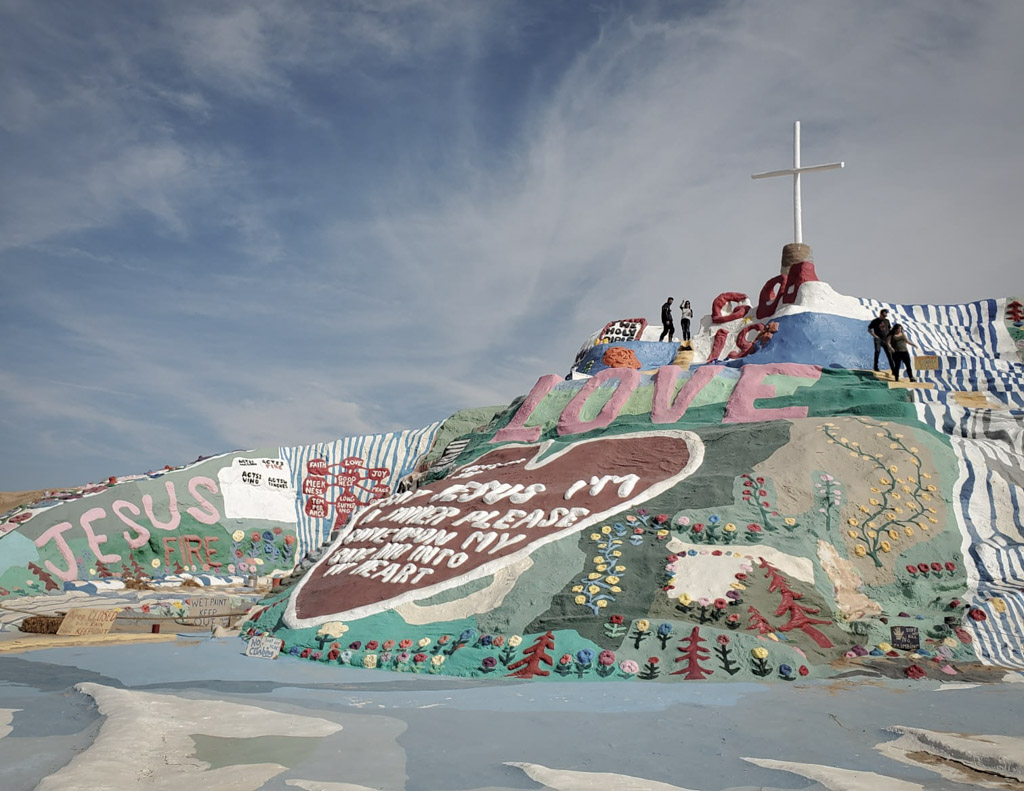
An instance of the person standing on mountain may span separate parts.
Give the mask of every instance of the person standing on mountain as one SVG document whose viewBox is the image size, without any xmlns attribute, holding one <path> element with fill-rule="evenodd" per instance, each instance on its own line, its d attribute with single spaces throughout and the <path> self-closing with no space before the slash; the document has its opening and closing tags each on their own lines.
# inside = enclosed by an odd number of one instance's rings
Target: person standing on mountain
<svg viewBox="0 0 1024 791">
<path fill-rule="evenodd" d="M 892 328 L 888 315 L 888 309 L 881 309 L 878 316 L 868 326 L 868 332 L 873 338 L 874 348 L 873 371 L 879 372 L 878 362 L 880 351 L 884 351 L 889 364 L 890 370 L 894 368 L 893 358 L 888 343 L 888 338 Z"/>
<path fill-rule="evenodd" d="M 690 332 L 690 325 L 692 317 L 692 311 L 689 300 L 685 300 L 681 308 L 681 321 L 680 326 L 681 340 L 688 343 L 691 339 Z"/>
<path fill-rule="evenodd" d="M 915 382 L 908 349 L 908 345 L 916 348 L 916 344 L 908 339 L 901 324 L 896 324 L 892 329 L 888 337 L 888 343 L 892 350 L 892 372 L 895 381 L 899 381 L 899 372 L 901 364 L 905 367 L 909 382 Z"/>
<path fill-rule="evenodd" d="M 672 309 L 673 298 L 669 297 L 666 302 L 662 305 L 661 312 L 661 318 L 663 325 L 663 331 L 658 341 L 663 341 L 667 338 L 670 342 L 674 334 L 674 323 Z"/>
</svg>

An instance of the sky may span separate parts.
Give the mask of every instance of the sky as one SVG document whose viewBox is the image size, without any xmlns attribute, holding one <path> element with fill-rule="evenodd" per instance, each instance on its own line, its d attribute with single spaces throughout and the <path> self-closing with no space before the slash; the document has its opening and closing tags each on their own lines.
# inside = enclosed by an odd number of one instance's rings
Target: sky
<svg viewBox="0 0 1024 791">
<path fill-rule="evenodd" d="M 611 319 L 643 316 L 656 323 L 663 298 L 690 299 L 699 317 L 724 290 L 757 295 L 793 234 L 791 178 L 752 180 L 750 174 L 791 166 L 793 121 L 801 120 L 803 165 L 845 160 L 846 168 L 804 176 L 803 240 L 813 246 L 818 276 L 843 293 L 901 303 L 949 303 L 1024 293 L 1017 232 L 1022 213 L 1024 101 L 1024 3 L 1007 0 L 596 2 L 577 0 L 271 0 L 209 3 L 186 0 L 0 0 L 0 491 L 68 486 L 164 467 L 223 451 L 302 444 L 426 425 L 463 408 L 508 403 L 546 373 L 566 373 L 581 343 Z"/>
</svg>

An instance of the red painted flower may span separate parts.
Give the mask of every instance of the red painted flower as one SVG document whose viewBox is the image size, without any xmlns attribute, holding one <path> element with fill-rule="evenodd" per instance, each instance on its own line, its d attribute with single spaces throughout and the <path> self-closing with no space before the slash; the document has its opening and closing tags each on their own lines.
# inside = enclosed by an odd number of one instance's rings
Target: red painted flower
<svg viewBox="0 0 1024 791">
<path fill-rule="evenodd" d="M 906 668 L 904 672 L 907 677 L 913 679 L 920 679 L 926 677 L 926 673 L 922 668 L 915 664 Z"/>
<path fill-rule="evenodd" d="M 720 610 L 725 609 L 728 605 L 728 601 L 724 598 L 716 598 L 714 601 L 714 607 Z"/>
<path fill-rule="evenodd" d="M 281 535 L 283 531 L 281 527 L 277 526 L 275 526 L 272 531 L 275 535 Z"/>
<path fill-rule="evenodd" d="M 148 613 L 152 610 L 149 604 L 143 604 L 141 609 L 143 613 Z"/>
<path fill-rule="evenodd" d="M 747 574 L 743 572 L 739 572 L 734 575 L 737 580 L 741 581 L 741 582 L 746 580 L 747 578 Z"/>
<path fill-rule="evenodd" d="M 657 665 L 660 661 L 658 657 L 652 657 L 647 661 L 652 665 Z"/>
<path fill-rule="evenodd" d="M 440 645 L 444 645 L 448 643 L 450 639 L 450 635 L 443 635 L 436 641 Z"/>
<path fill-rule="evenodd" d="M 987 614 L 982 610 L 978 608 L 971 608 L 968 613 L 968 617 L 977 622 L 982 622 L 987 620 Z"/>
<path fill-rule="evenodd" d="M 389 639 L 384 642 L 382 646 L 383 650 L 387 651 L 392 649 L 395 645 L 395 641 Z"/>
<path fill-rule="evenodd" d="M 764 477 L 758 477 L 757 476 L 756 481 L 759 485 L 763 485 L 765 481 Z"/>
<path fill-rule="evenodd" d="M 644 529 L 639 527 L 635 528 L 634 529 L 634 534 L 640 535 L 644 533 Z"/>
<path fill-rule="evenodd" d="M 571 664 L 573 660 L 572 655 L 567 653 L 562 655 L 559 661 L 560 665 L 567 665 Z"/>
<path fill-rule="evenodd" d="M 939 562 L 933 562 L 930 566 L 931 570 L 937 572 L 942 571 L 943 565 Z"/>
<path fill-rule="evenodd" d="M 400 649 L 404 650 L 410 648 L 414 642 L 410 639 L 403 639 L 398 644 Z"/>
<path fill-rule="evenodd" d="M 413 657 L 414 663 L 421 663 L 425 662 L 428 658 L 426 654 L 422 653 L 416 653 Z"/>
<path fill-rule="evenodd" d="M 740 620 L 740 616 L 738 613 L 734 613 L 727 616 L 727 622 L 735 623 Z"/>
<path fill-rule="evenodd" d="M 927 573 L 929 570 L 929 565 L 926 563 L 922 563 L 918 564 L 918 569 L 923 573 Z"/>
<path fill-rule="evenodd" d="M 714 556 L 721 556 L 723 551 L 715 549 L 717 550 L 713 550 L 711 554 Z"/>
<path fill-rule="evenodd" d="M 954 609 L 959 608 L 961 605 L 961 601 L 958 599 L 953 599 L 949 604 L 949 608 Z"/>
<path fill-rule="evenodd" d="M 693 526 L 692 531 L 695 533 L 699 533 L 703 532 L 704 526 L 702 523 L 698 523 Z"/>
<path fill-rule="evenodd" d="M 666 514 L 660 514 L 654 517 L 654 522 L 658 524 L 662 524 L 666 522 L 670 517 Z"/>
<path fill-rule="evenodd" d="M 611 666 L 615 661 L 615 655 L 613 651 L 609 650 L 603 650 L 598 657 L 598 664 L 605 666 Z"/>
<path fill-rule="evenodd" d="M 348 645 L 349 650 L 359 650 L 361 647 L 361 641 L 354 641 Z"/>
<path fill-rule="evenodd" d="M 673 554 L 668 556 L 667 559 L 668 562 L 671 563 L 677 562 L 679 560 L 678 556 Z"/>
<path fill-rule="evenodd" d="M 730 638 L 726 635 L 722 634 L 717 637 L 717 642 L 721 645 L 728 645 L 730 642 Z"/>
<path fill-rule="evenodd" d="M 379 647 L 379 643 L 375 640 L 371 640 L 366 643 L 366 651 L 375 651 Z"/>
<path fill-rule="evenodd" d="M 748 531 L 757 533 L 762 532 L 762 528 L 760 525 L 753 523 L 747 525 Z"/>
<path fill-rule="evenodd" d="M 287 534 L 284 539 L 284 543 L 290 546 L 296 542 L 295 536 L 291 534 Z"/>
<path fill-rule="evenodd" d="M 758 494 L 759 496 L 763 497 L 767 496 L 767 491 L 763 489 L 759 489 Z"/>
<path fill-rule="evenodd" d="M 798 670 L 799 675 L 803 676 L 807 676 L 809 674 L 809 670 L 805 665 L 801 665 Z"/>
<path fill-rule="evenodd" d="M 254 541 L 260 541 L 261 539 L 260 533 L 254 531 L 251 535 L 251 540 Z"/>
<path fill-rule="evenodd" d="M 308 658 L 312 652 L 312 649 L 308 648 L 306 648 L 302 650 L 300 654 L 300 658 Z"/>
<path fill-rule="evenodd" d="M 950 572 L 954 572 L 956 569 L 956 564 L 951 561 L 947 561 L 944 565 L 945 569 Z"/>
<path fill-rule="evenodd" d="M 914 575 L 916 574 L 918 570 L 916 566 L 914 565 L 908 565 L 907 564 L 906 569 L 910 574 Z"/>
</svg>

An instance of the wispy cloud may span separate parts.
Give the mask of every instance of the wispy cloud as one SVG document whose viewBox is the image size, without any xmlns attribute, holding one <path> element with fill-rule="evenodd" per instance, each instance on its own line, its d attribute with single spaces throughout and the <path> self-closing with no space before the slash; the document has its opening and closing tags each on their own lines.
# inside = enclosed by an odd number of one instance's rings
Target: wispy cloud
<svg viewBox="0 0 1024 791">
<path fill-rule="evenodd" d="M 905 302 L 946 302 L 1007 293 L 1017 288 L 1015 227 L 1024 162 L 1016 153 L 1024 109 L 1016 99 L 1023 72 L 1024 5 L 992 2 L 722 2 L 697 10 L 663 2 L 587 8 L 575 4 L 402 1 L 186 4 L 41 4 L 9 1 L 0 7 L 0 90 L 5 188 L 0 196 L 0 289 L 17 296 L 0 317 L 6 387 L 0 389 L 6 456 L 0 479 L 15 489 L 100 476 L 96 447 L 130 469 L 235 447 L 295 443 L 425 424 L 463 407 L 508 402 L 543 373 L 565 371 L 580 341 L 611 318 L 655 314 L 666 293 L 690 299 L 700 312 L 720 290 L 756 291 L 773 273 L 792 224 L 788 181 L 751 182 L 749 174 L 789 164 L 793 119 L 804 122 L 804 162 L 846 159 L 845 171 L 810 175 L 805 184 L 805 237 L 816 249 L 819 273 L 841 291 Z M 46 443 L 63 435 L 67 451 Z"/>
</svg>

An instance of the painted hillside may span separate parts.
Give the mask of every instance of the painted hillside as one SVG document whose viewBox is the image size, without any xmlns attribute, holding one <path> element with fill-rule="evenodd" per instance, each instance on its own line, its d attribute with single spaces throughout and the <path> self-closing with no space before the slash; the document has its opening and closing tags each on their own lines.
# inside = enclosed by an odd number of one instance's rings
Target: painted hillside
<svg viewBox="0 0 1024 791">
<path fill-rule="evenodd" d="M 547 375 L 506 408 L 469 410 L 422 429 L 307 446 L 230 453 L 96 486 L 58 492 L 0 517 L 0 596 L 28 599 L 62 590 L 100 597 L 138 578 L 153 586 L 238 584 L 248 576 L 279 577 L 287 583 L 247 623 L 242 636 L 268 632 L 283 641 L 283 653 L 308 661 L 422 673 L 597 680 L 782 680 L 849 673 L 983 677 L 985 665 L 1024 669 L 1024 570 L 1021 505 L 1024 500 L 1024 306 L 1012 297 L 955 305 L 892 305 L 838 294 L 818 277 L 808 249 L 786 249 L 782 271 L 754 294 L 723 292 L 687 344 L 657 340 L 661 330 L 638 318 L 609 322 L 580 348 L 568 374 Z M 867 323 L 887 307 L 915 344 L 917 384 L 874 373 Z"/>
</svg>

